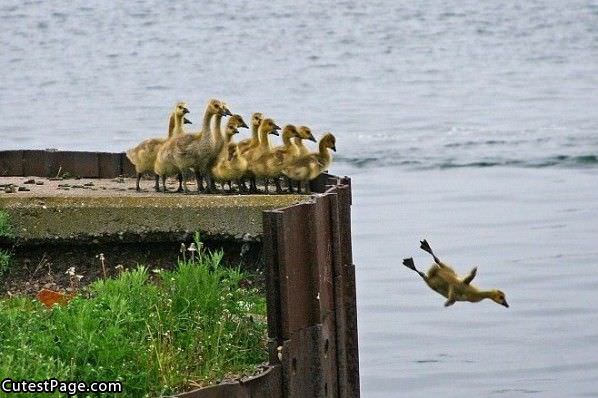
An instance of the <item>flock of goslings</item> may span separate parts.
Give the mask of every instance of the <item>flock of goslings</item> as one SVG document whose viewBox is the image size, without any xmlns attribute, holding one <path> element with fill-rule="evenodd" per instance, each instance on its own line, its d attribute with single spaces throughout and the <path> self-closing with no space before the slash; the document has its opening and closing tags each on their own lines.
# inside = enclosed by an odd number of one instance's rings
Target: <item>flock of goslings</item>
<svg viewBox="0 0 598 398">
<path fill-rule="evenodd" d="M 274 120 L 258 112 L 253 113 L 250 121 L 252 134 L 250 138 L 235 142 L 234 137 L 239 132 L 238 128 L 250 128 L 241 116 L 230 111 L 226 103 L 217 99 L 210 99 L 207 104 L 201 130 L 191 133 L 185 130 L 184 125 L 192 123 L 185 117 L 190 112 L 186 102 L 178 102 L 170 115 L 168 137 L 146 139 L 125 153 L 134 166 L 137 174 L 136 189 L 140 191 L 140 179 L 145 174 L 155 174 L 155 191 L 160 192 L 160 178 L 164 192 L 168 192 L 166 181 L 167 177 L 176 176 L 179 182 L 177 192 L 189 192 L 185 178 L 190 172 L 194 173 L 198 192 L 209 193 L 217 192 L 216 182 L 221 183 L 222 190 L 227 183 L 229 192 L 233 192 L 233 181 L 237 185 L 239 193 L 258 193 L 257 180 L 263 181 L 265 193 L 269 193 L 269 185 L 271 181 L 275 184 L 277 193 L 282 193 L 281 177 L 285 177 L 289 193 L 293 192 L 295 184 L 300 194 L 303 186 L 306 193 L 311 193 L 309 182 L 330 168 L 332 160 L 331 150 L 336 152 L 336 140 L 334 135 L 328 132 L 323 134 L 318 143 L 318 150 L 313 152 L 304 144 L 304 140 L 317 142 L 309 127 L 287 124 L 281 129 Z M 282 145 L 273 146 L 270 135 L 278 136 L 282 129 Z M 223 119 L 229 115 L 223 130 Z"/>
</svg>

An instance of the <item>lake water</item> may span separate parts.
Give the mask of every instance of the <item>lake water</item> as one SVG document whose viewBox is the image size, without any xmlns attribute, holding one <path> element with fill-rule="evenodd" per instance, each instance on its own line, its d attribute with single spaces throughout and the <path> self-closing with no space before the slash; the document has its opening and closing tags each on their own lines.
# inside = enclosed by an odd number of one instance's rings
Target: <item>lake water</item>
<svg viewBox="0 0 598 398">
<path fill-rule="evenodd" d="M 331 172 L 353 176 L 354 259 L 357 265 L 362 396 L 367 397 L 458 397 L 483 396 L 598 397 L 598 4 L 592 1 L 516 2 L 464 1 L 453 4 L 430 1 L 346 1 L 305 5 L 289 1 L 191 2 L 130 1 L 115 6 L 112 2 L 52 2 L 7 0 L 0 5 L 0 147 L 122 151 L 148 136 L 164 136 L 171 107 L 179 98 L 188 101 L 191 119 L 198 127 L 207 98 L 224 98 L 235 113 L 263 112 L 281 123 L 309 124 L 317 135 L 329 129 L 337 135 L 338 156 Z M 455 265 L 460 274 L 479 266 L 475 284 L 503 289 L 512 308 L 507 309 L 490 302 L 443 307 L 444 299 L 428 289 L 418 276 L 401 265 L 401 258 L 412 256 L 424 270 L 431 263 L 417 242 L 425 236 L 441 258 Z"/>
</svg>

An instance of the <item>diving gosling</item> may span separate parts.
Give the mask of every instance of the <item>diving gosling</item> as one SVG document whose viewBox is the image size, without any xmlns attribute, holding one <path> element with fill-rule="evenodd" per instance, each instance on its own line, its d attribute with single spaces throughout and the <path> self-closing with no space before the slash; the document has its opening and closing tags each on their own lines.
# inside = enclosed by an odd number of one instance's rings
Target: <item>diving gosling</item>
<svg viewBox="0 0 598 398">
<path fill-rule="evenodd" d="M 332 161 L 332 156 L 328 149 L 336 152 L 336 140 L 334 135 L 330 133 L 326 133 L 320 140 L 319 145 L 319 151 L 297 158 L 286 165 L 282 170 L 284 174 L 292 180 L 298 182 L 298 192 L 301 192 L 301 182 L 305 185 L 307 194 L 312 193 L 309 182 L 319 176 L 320 174 L 328 169 Z"/>
<path fill-rule="evenodd" d="M 236 143 L 232 141 L 233 136 L 239 132 L 237 128 L 248 128 L 240 115 L 235 114 L 228 120 L 225 132 L 224 143 L 215 165 L 212 168 L 212 173 L 213 179 L 223 184 L 228 181 L 229 189 L 232 193 L 232 180 L 238 181 L 245 173 L 247 168 L 247 161 L 244 156 L 240 154 Z"/>
<path fill-rule="evenodd" d="M 460 278 L 450 266 L 442 262 L 436 257 L 427 241 L 423 239 L 420 248 L 432 255 L 435 263 L 429 269 L 427 275 L 417 270 L 414 263 L 413 258 L 407 258 L 403 260 L 403 264 L 419 274 L 430 288 L 448 299 L 444 306 L 451 306 L 457 301 L 478 302 L 487 298 L 507 308 L 509 307 L 505 295 L 502 291 L 496 289 L 488 290 L 481 290 L 472 285 L 471 282 L 477 274 L 477 267 L 474 267 L 466 277 Z"/>
<path fill-rule="evenodd" d="M 257 177 L 261 177 L 264 178 L 265 192 L 269 193 L 269 177 L 275 177 L 276 175 L 272 174 L 271 162 L 276 159 L 269 141 L 268 135 L 270 134 L 278 136 L 280 128 L 274 121 L 273 119 L 267 118 L 261 121 L 258 131 L 259 131 L 259 145 L 256 147 L 246 152 L 245 155 L 249 162 L 247 170 Z"/>
<path fill-rule="evenodd" d="M 150 173 L 154 173 L 154 166 L 158 152 L 161 147 L 167 140 L 166 138 L 152 138 L 143 141 L 135 147 L 130 149 L 126 153 L 127 157 L 135 167 L 137 176 L 136 185 L 136 190 L 140 192 L 140 180 L 143 174 Z M 180 102 L 176 104 L 175 109 L 171 114 L 169 120 L 169 125 L 168 134 L 169 138 L 175 135 L 185 133 L 179 123 L 180 128 L 175 128 L 175 120 L 182 118 L 184 124 L 192 124 L 184 115 L 189 113 L 186 103 Z M 156 174 L 156 190 L 159 191 L 159 178 Z"/>
</svg>

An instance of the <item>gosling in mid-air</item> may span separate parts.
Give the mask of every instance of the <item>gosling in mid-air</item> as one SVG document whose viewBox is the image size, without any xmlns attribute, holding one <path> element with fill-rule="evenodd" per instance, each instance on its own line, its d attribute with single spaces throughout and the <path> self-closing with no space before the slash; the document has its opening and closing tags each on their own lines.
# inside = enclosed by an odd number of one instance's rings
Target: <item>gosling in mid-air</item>
<svg viewBox="0 0 598 398">
<path fill-rule="evenodd" d="M 403 260 L 403 264 L 419 274 L 430 288 L 447 298 L 447 300 L 444 305 L 449 306 L 458 301 L 478 302 L 487 298 L 505 307 L 509 307 L 505 295 L 502 291 L 496 289 L 488 290 L 481 290 L 470 284 L 477 272 L 477 267 L 473 268 L 466 277 L 460 278 L 454 270 L 448 265 L 440 261 L 433 252 L 427 241 L 423 239 L 420 248 L 432 255 L 435 263 L 429 269 L 427 275 L 416 269 L 413 258 L 407 258 Z"/>
</svg>

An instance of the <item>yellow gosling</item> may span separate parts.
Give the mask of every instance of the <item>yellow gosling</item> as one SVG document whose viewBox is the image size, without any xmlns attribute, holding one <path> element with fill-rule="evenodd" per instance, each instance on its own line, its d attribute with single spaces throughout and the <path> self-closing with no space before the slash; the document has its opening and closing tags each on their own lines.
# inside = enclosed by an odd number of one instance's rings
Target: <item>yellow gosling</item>
<svg viewBox="0 0 598 398">
<path fill-rule="evenodd" d="M 270 162 L 271 174 L 275 175 L 274 179 L 278 190 L 280 189 L 279 177 L 282 173 L 283 168 L 295 159 L 298 155 L 297 147 L 293 144 L 292 139 L 295 138 L 300 138 L 298 130 L 295 125 L 288 124 L 283 127 L 282 132 L 282 137 L 283 145 L 275 147 L 273 151 L 275 156 Z M 287 176 L 287 184 L 289 189 L 292 193 L 292 181 Z"/>
<path fill-rule="evenodd" d="M 166 138 L 151 138 L 143 141 L 135 147 L 130 149 L 126 153 L 127 157 L 135 167 L 137 177 L 136 186 L 136 190 L 140 192 L 140 180 L 143 174 L 154 172 L 154 165 L 159 151 L 162 146 L 167 140 Z M 182 124 L 190 124 L 191 122 L 183 116 L 189 111 L 185 102 L 178 102 L 169 119 L 169 128 L 168 133 L 169 137 L 176 135 L 183 134 Z M 156 174 L 156 190 L 159 190 L 158 177 Z M 176 126 L 175 120 L 183 121 Z"/>
<path fill-rule="evenodd" d="M 329 150 L 336 151 L 336 140 L 333 134 L 327 132 L 321 139 L 319 143 L 319 151 L 298 158 L 292 161 L 283 168 L 282 173 L 292 180 L 298 182 L 298 192 L 301 192 L 301 184 L 304 183 L 307 193 L 311 193 L 309 182 L 319 176 L 320 174 L 328 169 L 332 161 L 332 156 Z"/>
<path fill-rule="evenodd" d="M 301 157 L 309 154 L 309 149 L 303 144 L 302 140 L 308 140 L 314 142 L 318 142 L 313 135 L 310 128 L 305 126 L 299 126 L 297 130 L 298 135 L 291 139 L 293 148 L 285 159 L 285 162 L 283 168 L 295 161 Z M 293 181 L 288 177 L 286 177 L 289 192 L 293 192 Z M 300 189 L 300 186 L 297 188 Z"/>
<path fill-rule="evenodd" d="M 248 139 L 241 140 L 237 145 L 241 153 L 244 153 L 251 149 L 256 148 L 259 144 L 259 137 L 258 130 L 261 122 L 264 118 L 263 114 L 258 112 L 252 113 L 251 121 L 251 125 L 252 137 Z"/>
<path fill-rule="evenodd" d="M 416 269 L 414 262 L 412 258 L 407 258 L 403 260 L 403 264 L 419 274 L 430 288 L 448 299 L 444 306 L 451 306 L 457 301 L 479 302 L 484 299 L 489 299 L 507 308 L 509 307 L 505 295 L 502 291 L 496 289 L 488 290 L 481 290 L 471 284 L 471 282 L 477 274 L 477 267 L 473 268 L 468 275 L 462 278 L 457 275 L 453 268 L 439 260 L 433 252 L 427 241 L 423 239 L 420 248 L 432 255 L 435 263 L 429 268 L 427 275 Z"/>
<path fill-rule="evenodd" d="M 197 177 L 197 172 L 194 168 L 196 161 L 199 156 L 196 146 L 198 144 L 214 144 L 214 131 L 212 131 L 211 124 L 212 118 L 218 114 L 220 118 L 228 112 L 222 102 L 216 99 L 209 100 L 204 113 L 202 128 L 199 132 L 192 134 L 184 134 L 171 137 L 159 150 L 154 167 L 156 174 L 162 177 L 165 193 L 166 189 L 164 184 L 167 176 L 177 174 L 181 174 L 180 180 L 182 180 L 182 174 L 188 170 L 193 168 Z M 202 179 L 198 179 L 198 191 L 202 188 L 200 185 Z M 179 191 L 184 190 L 179 185 Z"/>
<path fill-rule="evenodd" d="M 251 122 L 252 137 L 248 139 L 242 140 L 237 144 L 240 154 L 246 157 L 248 151 L 254 150 L 259 144 L 259 135 L 258 130 L 261 123 L 264 118 L 263 114 L 259 112 L 252 113 Z M 255 176 L 248 169 L 246 173 L 241 179 L 241 189 L 246 190 L 245 184 L 245 180 L 248 178 L 250 182 L 250 192 L 257 192 L 257 189 Z"/>
<path fill-rule="evenodd" d="M 215 164 L 212 168 L 212 175 L 214 180 L 223 184 L 228 181 L 229 189 L 232 192 L 232 180 L 238 181 L 246 172 L 248 163 L 246 158 L 240 154 L 237 144 L 233 140 L 233 136 L 239 132 L 237 128 L 248 128 L 241 116 L 235 114 L 229 119 L 225 130 L 224 145 Z"/>
<path fill-rule="evenodd" d="M 275 176 L 271 174 L 270 162 L 275 157 L 268 138 L 268 134 L 279 135 L 277 131 L 281 128 L 271 119 L 266 117 L 261 123 L 258 130 L 259 134 L 259 146 L 246 152 L 245 155 L 249 163 L 248 166 L 248 171 L 257 177 L 264 178 L 265 189 L 266 193 L 269 193 L 269 178 Z"/>
</svg>

